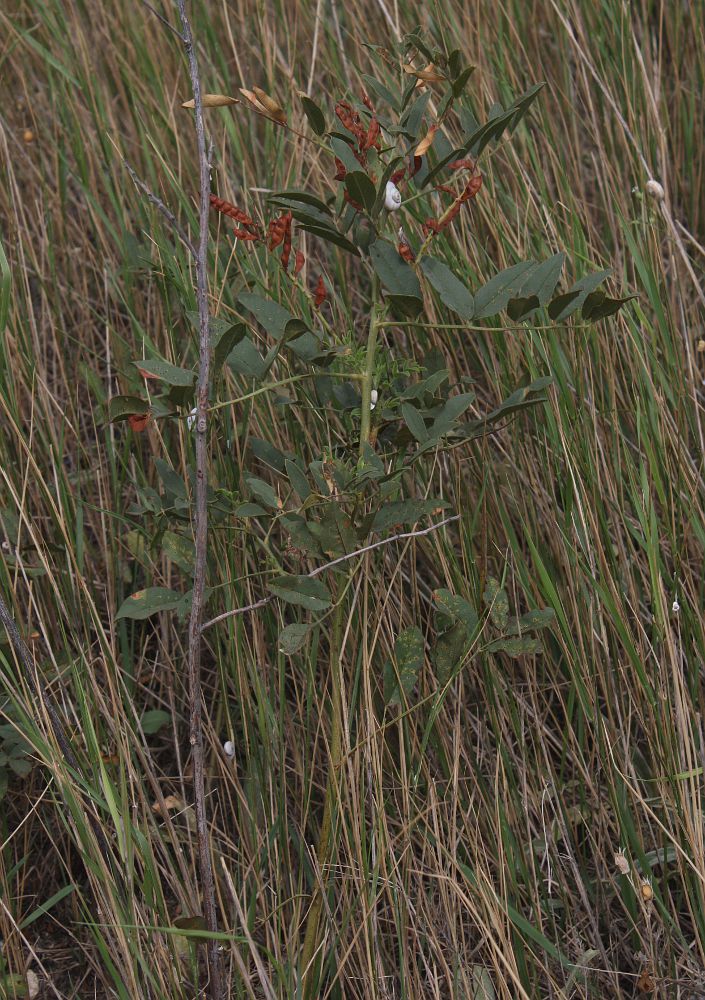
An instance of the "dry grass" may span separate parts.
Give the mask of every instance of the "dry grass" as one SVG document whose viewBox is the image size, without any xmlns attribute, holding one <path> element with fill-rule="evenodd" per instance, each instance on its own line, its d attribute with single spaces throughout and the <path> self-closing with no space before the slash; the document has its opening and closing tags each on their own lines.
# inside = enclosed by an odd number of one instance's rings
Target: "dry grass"
<svg viewBox="0 0 705 1000">
<path fill-rule="evenodd" d="M 565 249 L 573 260 L 614 265 L 615 286 L 640 296 L 617 317 L 588 330 L 490 329 L 455 340 L 439 329 L 422 344 L 396 339 L 395 350 L 417 359 L 437 345 L 460 375 L 476 378 L 480 413 L 508 394 L 523 376 L 554 375 L 549 403 L 432 470 L 435 486 L 464 515 L 460 528 L 375 553 L 352 578 L 342 626 L 343 765 L 335 776 L 336 852 L 329 873 L 318 870 L 314 852 L 330 758 L 331 676 L 327 623 L 302 654 L 289 660 L 276 652 L 279 610 L 230 621 L 208 632 L 207 708 L 213 848 L 232 997 L 293 997 L 312 885 L 327 883 L 319 996 L 333 998 L 632 997 L 693 998 L 705 995 L 705 861 L 702 704 L 704 542 L 702 291 L 705 218 L 702 141 L 705 62 L 703 3 L 537 0 L 532 3 L 445 0 L 429 9 L 477 68 L 473 82 L 484 106 L 543 78 L 549 86 L 530 123 L 492 156 L 476 211 L 445 245 L 448 256 L 465 258 L 471 282 L 523 257 Z M 15 1 L 0 14 L 0 79 L 7 97 L 0 115 L 0 218 L 11 283 L 0 283 L 0 421 L 1 581 L 72 735 L 83 773 L 70 772 L 4 645 L 0 657 L 11 717 L 31 741 L 36 764 L 27 780 L 11 779 L 2 824 L 0 932 L 8 971 L 40 973 L 45 997 L 193 997 L 199 950 L 161 928 L 200 909 L 190 808 L 166 809 L 164 796 L 190 801 L 185 689 L 185 629 L 166 616 L 138 626 L 114 619 L 121 600 L 145 582 L 179 583 L 179 572 L 130 510 L 136 483 L 158 489 L 155 457 L 183 471 L 191 460 L 190 434 L 152 427 L 142 440 L 102 422 L 100 403 L 124 386 L 129 363 L 147 345 L 179 365 L 190 347 L 179 304 L 192 294 L 187 258 L 120 164 L 123 155 L 191 228 L 194 223 L 195 166 L 192 133 L 179 104 L 189 94 L 184 62 L 159 22 L 140 4 Z M 362 40 L 381 41 L 431 15 L 402 3 L 243 3 L 199 8 L 195 27 L 207 89 L 228 92 L 255 82 L 287 102 L 311 80 L 314 94 L 335 95 L 369 66 Z M 430 592 L 443 585 L 479 604 L 486 574 L 504 575 L 513 608 L 552 606 L 557 619 L 544 656 L 504 661 L 476 644 L 455 681 L 441 692 L 429 666 L 407 713 L 385 713 L 378 694 L 382 665 L 405 624 L 430 628 Z M 217 188 L 258 213 L 261 189 L 290 186 L 326 189 L 326 169 L 312 149 L 238 110 L 217 115 Z M 213 442 L 214 478 L 232 491 L 240 488 L 239 464 L 251 435 L 320 458 L 321 429 L 313 410 L 276 408 L 266 394 L 239 410 L 237 445 L 229 409 Z M 212 562 L 213 613 L 258 598 L 267 563 L 258 539 L 228 523 L 216 528 Z M 243 263 L 226 256 L 213 261 L 213 311 L 229 314 Z M 331 281 L 364 322 L 364 293 L 348 263 L 329 260 Z M 172 720 L 154 736 L 140 733 L 142 712 L 159 708 Z M 640 194 L 651 174 L 667 187 L 662 207 Z M 331 412 L 325 431 L 332 444 L 349 433 L 343 418 Z M 111 858 L 103 857 L 90 818 L 109 831 Z M 42 914 L 36 910 L 68 885 L 74 888 Z M 238 747 L 234 764 L 221 751 L 225 738 Z M 138 242 L 152 265 L 136 266 Z M 233 375 L 225 399 L 242 392 Z"/>
</svg>

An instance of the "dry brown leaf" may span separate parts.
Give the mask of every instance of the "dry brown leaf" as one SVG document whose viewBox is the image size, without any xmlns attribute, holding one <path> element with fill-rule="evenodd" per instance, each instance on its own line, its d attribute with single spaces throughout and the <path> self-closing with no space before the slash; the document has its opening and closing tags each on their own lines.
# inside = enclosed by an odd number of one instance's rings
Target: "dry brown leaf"
<svg viewBox="0 0 705 1000">
<path fill-rule="evenodd" d="M 656 985 L 655 981 L 649 969 L 643 971 L 639 977 L 636 984 L 640 993 L 648 994 L 654 992 Z"/>
<path fill-rule="evenodd" d="M 420 157 L 426 154 L 433 142 L 439 127 L 436 123 L 435 125 L 431 125 L 425 137 L 418 144 L 414 151 L 414 156 Z"/>
<path fill-rule="evenodd" d="M 217 94 L 202 94 L 202 105 L 204 108 L 229 106 L 240 103 L 238 100 L 227 95 Z M 194 98 L 182 103 L 182 108 L 187 109 L 193 109 L 195 106 Z"/>
</svg>

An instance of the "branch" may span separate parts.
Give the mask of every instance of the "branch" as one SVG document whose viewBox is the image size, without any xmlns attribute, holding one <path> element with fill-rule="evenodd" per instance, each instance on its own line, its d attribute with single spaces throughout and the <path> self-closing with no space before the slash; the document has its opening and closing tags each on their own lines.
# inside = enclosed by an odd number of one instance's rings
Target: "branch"
<svg viewBox="0 0 705 1000">
<path fill-rule="evenodd" d="M 430 534 L 448 524 L 459 520 L 461 515 L 454 515 L 424 529 L 408 531 L 378 541 L 335 559 L 318 567 L 306 575 L 310 578 L 315 577 L 327 570 L 339 564 L 396 541 L 420 537 Z M 251 612 L 267 605 L 274 600 L 275 595 L 273 594 L 250 605 L 228 611 L 208 621 L 202 625 L 202 631 L 228 618 Z"/>
<path fill-rule="evenodd" d="M 143 5 L 170 31 L 173 32 L 180 41 L 185 45 L 185 38 L 173 25 L 146 0 L 142 0 Z"/>
<path fill-rule="evenodd" d="M 147 185 L 137 174 L 128 161 L 122 156 L 123 164 L 134 183 L 143 193 L 150 203 L 154 205 L 163 216 L 186 247 L 195 261 L 198 257 L 198 252 L 195 246 L 172 212 L 165 204 Z"/>
<path fill-rule="evenodd" d="M 190 743 L 193 749 L 194 792 L 201 886 L 206 924 L 210 931 L 218 932 L 218 925 L 214 879 L 210 850 L 205 795 L 204 740 L 203 735 L 201 665 L 202 638 L 201 633 L 205 585 L 208 532 L 207 492 L 208 472 L 208 453 L 207 436 L 210 380 L 210 352 L 207 265 L 210 199 L 210 167 L 206 143 L 200 75 L 185 0 L 177 0 L 193 92 L 200 184 L 199 237 L 196 258 L 196 290 L 199 318 L 199 363 L 197 389 L 196 440 L 195 533 L 195 559 L 191 614 L 189 620 L 188 669 L 190 732 Z M 223 963 L 217 940 L 213 939 L 208 946 L 209 995 L 214 1000 L 223 999 Z"/>
</svg>

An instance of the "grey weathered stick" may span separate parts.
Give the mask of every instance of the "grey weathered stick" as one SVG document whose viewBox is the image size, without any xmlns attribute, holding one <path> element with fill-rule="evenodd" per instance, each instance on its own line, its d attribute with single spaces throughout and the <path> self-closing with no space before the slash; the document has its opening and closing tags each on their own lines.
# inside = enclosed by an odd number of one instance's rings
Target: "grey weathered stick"
<svg viewBox="0 0 705 1000">
<path fill-rule="evenodd" d="M 310 578 L 314 577 L 335 566 L 380 547 L 396 541 L 420 537 L 427 535 L 448 524 L 459 520 L 461 515 L 453 515 L 426 528 L 402 533 L 383 539 L 344 555 L 318 567 L 306 575 Z M 252 604 L 225 612 L 206 622 L 202 626 L 202 631 L 225 619 L 254 611 L 274 601 L 275 595 L 273 594 Z"/>
<path fill-rule="evenodd" d="M 164 217 L 182 242 L 186 247 L 194 260 L 198 260 L 198 251 L 172 212 L 165 204 L 148 186 L 137 174 L 128 161 L 123 156 L 123 163 L 128 173 L 135 184 Z"/>
<path fill-rule="evenodd" d="M 210 166 L 207 152 L 200 77 L 191 27 L 184 0 L 177 0 L 193 92 L 200 186 L 199 233 L 196 262 L 197 296 L 199 319 L 199 363 L 196 407 L 195 558 L 194 577 L 189 625 L 188 672 L 190 711 L 190 742 L 193 754 L 194 792 L 201 886 L 205 920 L 209 930 L 217 932 L 218 924 L 213 869 L 211 859 L 205 797 L 204 751 L 202 709 L 201 658 L 202 642 L 201 631 L 205 584 L 208 531 L 207 490 L 208 454 L 207 436 L 210 376 L 210 351 L 207 264 L 210 198 Z M 223 999 L 223 963 L 217 940 L 208 944 L 209 995 L 214 1000 Z"/>
</svg>

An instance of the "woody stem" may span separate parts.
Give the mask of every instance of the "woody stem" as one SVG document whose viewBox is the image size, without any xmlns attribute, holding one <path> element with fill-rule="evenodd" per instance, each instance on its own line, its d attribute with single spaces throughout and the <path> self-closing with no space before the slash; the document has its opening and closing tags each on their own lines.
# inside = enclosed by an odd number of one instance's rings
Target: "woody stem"
<svg viewBox="0 0 705 1000">
<path fill-rule="evenodd" d="M 366 352 L 365 367 L 362 378 L 361 393 L 360 455 L 362 456 L 365 443 L 369 443 L 371 423 L 371 396 L 376 359 L 377 337 L 378 331 L 382 324 L 382 310 L 379 280 L 375 273 L 372 280 L 372 288 L 370 318 Z"/>
</svg>

